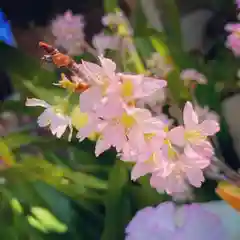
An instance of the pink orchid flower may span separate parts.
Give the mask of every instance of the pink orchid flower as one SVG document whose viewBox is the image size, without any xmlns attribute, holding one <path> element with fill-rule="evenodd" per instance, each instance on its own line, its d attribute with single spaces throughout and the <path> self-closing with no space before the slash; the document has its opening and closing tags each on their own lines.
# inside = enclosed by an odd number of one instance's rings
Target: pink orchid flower
<svg viewBox="0 0 240 240">
<path fill-rule="evenodd" d="M 200 84 L 207 84 L 207 80 L 205 76 L 194 69 L 186 69 L 181 72 L 180 77 L 181 79 L 187 81 L 187 82 L 191 81 L 195 81 Z"/>
<path fill-rule="evenodd" d="M 238 23 L 231 23 L 233 24 L 228 24 L 225 26 L 225 30 L 228 32 L 230 32 L 230 34 L 227 39 L 226 44 L 227 47 L 232 50 L 235 56 L 239 56 L 240 54 L 240 24 Z"/>
<path fill-rule="evenodd" d="M 189 146 L 184 148 L 184 153 L 179 155 L 179 154 L 175 152 L 175 155 L 171 154 L 169 156 L 169 149 L 167 149 L 168 153 L 168 158 L 162 158 L 162 162 L 159 166 L 159 168 L 155 168 L 152 174 L 150 181 L 151 186 L 155 188 L 159 191 L 165 190 L 169 194 L 178 193 L 186 191 L 187 187 L 188 187 L 188 183 L 196 187 L 200 187 L 204 179 L 202 169 L 204 169 L 210 165 L 210 158 L 205 158 L 199 155 Z"/>
<path fill-rule="evenodd" d="M 121 83 L 122 83 L 119 87 L 121 92 L 120 93 L 121 96 L 128 101 L 139 99 L 141 99 L 145 97 L 148 97 L 152 95 L 159 90 L 165 87 L 166 87 L 167 83 L 165 80 L 162 80 L 154 78 L 149 77 L 145 77 L 142 75 L 137 75 L 125 74 L 119 73 Z"/>
<path fill-rule="evenodd" d="M 199 124 L 199 120 L 197 115 L 193 108 L 192 104 L 189 102 L 187 102 L 184 107 L 183 114 L 184 126 L 178 126 L 170 130 L 168 134 L 168 137 L 172 143 L 178 146 L 182 147 L 188 144 L 194 145 L 198 145 L 206 141 L 207 137 L 215 135 L 219 130 L 219 125 L 217 121 L 213 120 L 205 120 Z"/>
<path fill-rule="evenodd" d="M 57 16 L 53 21 L 52 20 L 51 27 L 52 33 L 56 39 L 55 44 L 62 47 L 66 50 L 67 50 L 70 55 L 75 55 L 82 54 L 84 46 L 85 39 L 84 28 L 85 22 L 84 24 L 84 19 L 82 15 L 73 15 L 72 11 L 67 11 L 62 15 Z"/>
</svg>

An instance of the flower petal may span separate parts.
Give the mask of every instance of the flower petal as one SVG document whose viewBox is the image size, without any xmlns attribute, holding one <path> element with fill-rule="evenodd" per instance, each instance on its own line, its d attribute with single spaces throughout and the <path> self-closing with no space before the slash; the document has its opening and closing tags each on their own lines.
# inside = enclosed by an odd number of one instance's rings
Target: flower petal
<svg viewBox="0 0 240 240">
<path fill-rule="evenodd" d="M 99 59 L 101 63 L 101 67 L 102 65 L 103 70 L 107 76 L 108 78 L 109 76 L 110 80 L 114 80 L 116 77 L 115 70 L 116 72 L 116 65 L 111 59 L 105 58 L 101 56 L 100 55 Z"/>
<path fill-rule="evenodd" d="M 150 164 L 142 163 L 136 163 L 132 169 L 131 174 L 131 179 L 134 181 L 142 176 L 143 176 L 151 172 L 153 168 L 154 167 Z"/>
<path fill-rule="evenodd" d="M 202 183 L 203 181 L 204 183 L 204 178 L 203 173 L 201 169 L 195 168 L 191 167 L 193 168 L 185 168 L 185 172 L 188 179 L 191 185 L 195 186 L 196 187 L 201 187 Z"/>
<path fill-rule="evenodd" d="M 169 138 L 172 143 L 178 146 L 183 146 L 185 145 L 185 141 L 184 136 L 185 130 L 183 126 L 180 126 L 176 127 L 172 129 L 167 133 L 167 137 Z"/>
<path fill-rule="evenodd" d="M 49 125 L 51 122 L 51 118 L 52 120 L 53 113 L 51 109 L 45 109 L 41 115 L 39 116 L 37 121 L 39 126 L 41 127 L 45 127 Z"/>
<path fill-rule="evenodd" d="M 199 126 L 200 129 L 203 135 L 204 134 L 206 136 L 211 136 L 216 134 L 220 129 L 218 122 L 217 122 L 213 120 L 206 120 L 202 122 Z"/>
<path fill-rule="evenodd" d="M 110 145 L 106 140 L 105 142 L 105 139 L 100 137 L 96 143 L 95 150 L 95 154 L 97 158 L 101 153 L 102 153 L 107 150 L 111 147 L 111 143 Z"/>
<path fill-rule="evenodd" d="M 193 108 L 192 104 L 190 102 L 186 102 L 183 112 L 183 118 L 185 127 L 189 129 L 195 128 L 195 127 L 198 123 L 198 117 Z"/>
<path fill-rule="evenodd" d="M 83 92 L 80 96 L 80 109 L 82 112 L 86 112 L 94 110 L 95 107 L 100 103 L 102 96 L 100 88 L 96 87 L 90 87 L 90 88 Z"/>
<path fill-rule="evenodd" d="M 201 240 L 212 240 L 216 239 L 221 240 L 228 240 L 230 239 L 226 232 L 224 227 L 221 221 L 222 220 L 218 218 L 218 216 L 206 210 L 201 206 L 198 204 L 193 204 L 189 205 L 185 205 L 183 208 L 183 214 L 184 223 L 183 227 L 179 230 L 176 240 L 188 239 Z"/>
<path fill-rule="evenodd" d="M 28 106 L 40 106 L 46 108 L 48 108 L 52 106 L 50 105 L 46 102 L 44 100 L 33 98 L 27 98 L 25 105 Z"/>
</svg>

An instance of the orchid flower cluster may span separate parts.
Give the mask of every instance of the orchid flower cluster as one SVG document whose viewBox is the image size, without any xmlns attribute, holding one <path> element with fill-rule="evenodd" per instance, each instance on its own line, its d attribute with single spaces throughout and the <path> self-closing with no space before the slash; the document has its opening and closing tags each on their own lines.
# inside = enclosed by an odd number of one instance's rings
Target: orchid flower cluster
<svg viewBox="0 0 240 240">
<path fill-rule="evenodd" d="M 75 86 L 83 82 L 89 86 L 79 96 L 80 101 L 77 109 L 80 113 L 77 124 L 73 123 L 73 119 L 69 110 L 68 98 L 62 100 L 53 106 L 41 99 L 27 99 L 26 106 L 40 106 L 46 109 L 38 118 L 39 127 L 49 127 L 50 131 L 58 138 L 62 137 L 65 131 L 69 128 L 69 142 L 73 137 L 73 125 L 78 131 L 76 136 L 79 141 L 96 136 L 95 156 L 99 155 L 111 148 L 115 148 L 118 159 L 132 164 L 131 179 L 135 181 L 145 175 L 150 175 L 150 185 L 160 192 L 164 191 L 169 194 L 188 192 L 189 186 L 200 187 L 204 181 L 203 171 L 210 166 L 212 157 L 215 151 L 208 138 L 213 136 L 219 131 L 218 116 L 205 108 L 201 108 L 198 104 L 187 101 L 183 107 L 177 109 L 179 114 L 171 114 L 175 119 L 169 118 L 162 110 L 168 96 L 169 90 L 167 86 L 167 76 L 174 66 L 170 60 L 168 61 L 155 52 L 152 57 L 146 64 L 149 68 L 150 74 L 160 78 L 151 77 L 147 74 L 138 74 L 124 73 L 117 71 L 117 64 L 109 58 L 104 57 L 105 48 L 116 49 L 121 41 L 131 55 L 137 56 L 136 50 L 131 37 L 133 32 L 127 19 L 121 12 L 104 16 L 103 21 L 104 25 L 116 30 L 118 34 L 112 36 L 101 33 L 102 39 L 98 36 L 94 38 L 95 46 L 94 56 L 98 55 L 99 64 L 86 61 L 79 62 L 76 67 L 81 74 L 76 74 L 69 79 L 64 75 L 58 85 L 74 92 Z M 80 46 L 84 39 L 82 17 L 73 14 L 69 11 L 52 22 L 52 30 L 57 39 L 58 44 L 66 48 L 69 52 L 73 53 L 72 49 L 77 41 Z M 184 69 L 179 76 L 185 86 L 191 87 L 193 83 L 206 84 L 207 80 L 205 76 L 194 69 Z"/>
<path fill-rule="evenodd" d="M 230 33 L 228 37 L 227 36 L 226 46 L 233 52 L 236 57 L 239 57 L 240 55 L 240 23 L 230 23 L 225 26 L 225 30 Z M 237 8 L 239 11 L 240 7 L 240 1 L 238 0 L 236 0 Z M 237 16 L 238 20 L 240 19 L 240 15 Z"/>
<path fill-rule="evenodd" d="M 150 182 L 152 187 L 160 191 L 164 190 L 169 194 L 185 191 L 188 184 L 199 188 L 204 180 L 203 170 L 210 165 L 214 150 L 208 138 L 215 135 L 219 130 L 219 125 L 217 121 L 210 119 L 200 120 L 191 102 L 186 102 L 183 111 L 183 124 L 170 127 L 167 119 L 163 119 L 153 115 L 151 111 L 146 108 L 137 106 L 140 100 L 143 107 L 144 99 L 149 97 L 158 91 L 167 87 L 167 81 L 143 76 L 117 72 L 115 63 L 110 59 L 99 56 L 100 66 L 94 63 L 83 61 L 78 66 L 89 86 L 89 88 L 80 94 L 80 100 L 79 109 L 87 118 L 86 124 L 79 129 L 76 137 L 81 141 L 89 137 L 94 133 L 97 133 L 97 137 L 95 150 L 96 157 L 113 146 L 116 149 L 118 158 L 124 161 L 134 163 L 131 175 L 132 181 L 147 174 L 151 175 Z M 52 106 L 42 100 L 34 99 L 27 99 L 26 106 L 40 106 L 46 109 L 38 118 L 38 122 L 41 127 L 49 126 L 52 134 L 61 137 L 68 126 L 70 130 L 69 141 L 72 136 L 72 127 L 71 118 L 65 114 L 63 108 Z"/>
</svg>

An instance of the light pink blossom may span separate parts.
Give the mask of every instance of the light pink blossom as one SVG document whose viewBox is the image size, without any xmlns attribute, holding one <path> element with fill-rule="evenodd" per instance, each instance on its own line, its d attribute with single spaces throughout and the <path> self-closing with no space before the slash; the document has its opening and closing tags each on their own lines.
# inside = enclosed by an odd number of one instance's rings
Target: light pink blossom
<svg viewBox="0 0 240 240">
<path fill-rule="evenodd" d="M 145 77 L 142 75 L 120 74 L 119 74 L 121 83 L 121 85 L 119 85 L 122 97 L 128 101 L 145 98 L 145 97 L 149 97 L 151 96 L 159 90 L 164 88 L 167 84 L 167 81 L 149 77 Z"/>
<path fill-rule="evenodd" d="M 68 127 L 70 130 L 69 137 L 69 141 L 71 140 L 72 134 L 72 128 L 71 121 L 70 117 L 67 116 L 62 113 L 61 114 L 61 109 L 58 108 L 50 105 L 46 102 L 42 100 L 34 98 L 29 99 L 29 97 L 26 102 L 26 106 L 39 106 L 45 108 L 44 112 L 38 117 L 38 125 L 41 127 L 47 127 L 49 126 L 49 128 L 53 135 L 56 135 L 57 138 L 63 137 L 62 136 Z"/>
<path fill-rule="evenodd" d="M 183 147 L 186 144 L 196 145 L 200 145 L 202 142 L 206 141 L 208 136 L 212 136 L 216 134 L 219 130 L 219 125 L 217 121 L 213 120 L 204 120 L 203 122 L 199 123 L 199 119 L 190 102 L 187 102 L 184 107 L 183 114 L 184 126 L 178 126 L 170 130 L 168 134 L 168 137 L 171 141 L 175 145 Z"/>
<path fill-rule="evenodd" d="M 200 84 L 207 84 L 207 80 L 205 76 L 194 69 L 185 69 L 187 70 L 183 70 L 180 75 L 180 78 L 185 81 L 189 82 L 191 81 L 195 81 Z"/>
<path fill-rule="evenodd" d="M 56 38 L 55 43 L 58 46 L 60 46 L 67 50 L 69 55 L 77 55 L 82 54 L 84 46 L 84 41 L 85 36 L 84 31 L 84 23 L 83 16 L 81 15 L 73 15 L 72 11 L 67 11 L 62 15 L 60 15 L 55 18 L 57 19 L 52 20 L 51 27 L 52 32 L 55 38 Z"/>
<path fill-rule="evenodd" d="M 205 106 L 202 109 L 202 107 L 198 105 L 197 104 L 194 108 L 195 111 L 198 116 L 200 122 L 204 121 L 205 120 L 213 120 L 217 122 L 219 122 L 220 118 L 218 114 L 213 111 L 210 111 L 209 107 Z"/>
<path fill-rule="evenodd" d="M 240 24 L 238 23 L 231 23 L 233 24 L 228 24 L 225 26 L 225 30 L 231 34 L 227 37 L 226 45 L 228 48 L 232 50 L 235 56 L 239 56 L 240 54 Z"/>
<path fill-rule="evenodd" d="M 178 154 L 173 148 L 166 149 L 165 154 L 165 159 L 163 156 L 162 161 L 164 163 L 161 163 L 159 168 L 156 168 L 151 177 L 150 182 L 151 186 L 155 188 L 159 191 L 164 190 L 169 194 L 183 192 L 187 190 L 188 184 L 190 184 L 196 187 L 200 187 L 204 179 L 202 170 L 206 168 L 210 163 L 210 159 L 206 157 L 203 157 L 196 153 L 191 147 L 187 146 L 182 154 Z"/>
<path fill-rule="evenodd" d="M 158 79 L 146 77 L 142 75 L 134 75 L 128 74 L 116 73 L 116 64 L 108 58 L 100 57 L 99 58 L 101 66 L 88 62 L 83 61 L 79 67 L 84 74 L 86 78 L 90 85 L 90 88 L 81 94 L 80 99 L 80 105 L 81 111 L 90 111 L 94 108 L 98 108 L 95 106 L 101 104 L 101 99 L 108 96 L 112 95 L 116 96 L 117 95 L 127 104 L 132 104 L 135 100 L 140 99 L 144 97 L 149 96 L 154 93 L 158 90 L 166 86 L 166 81 Z"/>
</svg>

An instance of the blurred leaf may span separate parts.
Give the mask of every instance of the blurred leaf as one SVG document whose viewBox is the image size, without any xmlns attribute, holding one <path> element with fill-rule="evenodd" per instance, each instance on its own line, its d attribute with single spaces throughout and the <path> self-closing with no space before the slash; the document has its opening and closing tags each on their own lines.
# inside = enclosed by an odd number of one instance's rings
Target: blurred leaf
<svg viewBox="0 0 240 240">
<path fill-rule="evenodd" d="M 155 205 L 160 203 L 171 199 L 172 198 L 168 195 L 164 193 L 159 193 L 155 190 L 157 189 L 152 188 L 150 184 L 150 180 L 148 176 L 143 176 L 145 177 L 141 177 L 138 182 L 141 184 L 138 186 L 133 185 L 131 188 L 131 195 L 132 193 L 135 208 L 140 209 L 144 208 L 145 207 Z"/>
<path fill-rule="evenodd" d="M 101 240 L 120 240 L 124 238 L 124 230 L 128 220 L 130 216 L 130 204 L 129 200 L 126 195 L 126 188 L 128 184 L 128 180 L 129 178 L 127 169 L 124 162 L 117 160 L 112 170 L 109 175 L 109 188 L 108 192 L 106 196 L 106 200 L 105 204 L 106 212 L 104 228 L 101 238 Z"/>
<path fill-rule="evenodd" d="M 115 12 L 115 10 L 118 6 L 118 0 L 104 0 L 104 9 L 106 13 Z"/>
<path fill-rule="evenodd" d="M 146 18 L 144 12 L 143 14 L 142 8 L 141 1 L 136 1 L 136 6 L 134 8 L 132 14 L 131 12 L 131 17 L 130 19 L 131 25 L 134 30 L 134 35 L 137 36 L 141 35 L 142 36 L 147 33 L 148 28 L 147 23 L 148 25 L 148 22 Z"/>
<path fill-rule="evenodd" d="M 168 57 L 169 55 L 168 47 L 165 44 L 158 36 L 152 36 L 151 35 L 150 40 L 152 44 L 152 45 L 156 51 L 157 52 L 162 56 L 164 57 Z"/>
<path fill-rule="evenodd" d="M 154 50 L 148 38 L 138 37 L 134 39 L 134 42 L 137 49 L 143 60 L 144 59 L 145 61 L 151 57 L 151 53 L 155 51 Z"/>
<path fill-rule="evenodd" d="M 11 199 L 10 203 L 13 209 L 16 213 L 21 214 L 23 213 L 23 209 L 19 201 L 15 198 Z"/>
<path fill-rule="evenodd" d="M 38 181 L 33 184 L 33 186 L 36 191 L 39 195 L 46 203 L 47 208 L 51 210 L 51 211 L 59 220 L 68 225 L 70 226 L 73 215 L 73 211 L 71 207 L 69 198 L 65 195 L 59 192 L 55 189 L 52 187 L 48 185 Z"/>
<path fill-rule="evenodd" d="M 56 217 L 55 217 L 46 209 L 39 207 L 33 207 L 32 206 L 31 211 L 35 218 L 36 219 L 40 222 L 44 229 L 48 231 L 53 231 L 57 232 L 62 233 L 67 231 L 67 226 L 59 221 Z"/>
<path fill-rule="evenodd" d="M 176 70 L 174 70 L 169 73 L 167 78 L 168 86 L 169 89 L 171 93 L 172 97 L 176 102 L 177 103 L 181 103 L 182 98 L 183 99 L 185 100 L 190 99 L 190 95 L 188 90 L 183 84 L 181 79 L 180 78 L 180 73 Z"/>
<path fill-rule="evenodd" d="M 55 102 L 55 97 L 64 98 L 62 97 L 66 96 L 66 91 L 60 88 L 56 87 L 51 89 L 47 89 L 39 86 L 34 85 L 32 82 L 24 80 L 23 83 L 25 87 L 37 97 L 37 98 L 42 99 L 46 101 L 51 104 L 54 104 Z"/>
<path fill-rule="evenodd" d="M 90 175 L 79 172 L 74 172 L 67 168 L 60 167 L 56 165 L 49 163 L 41 158 L 27 155 L 23 157 L 23 161 L 19 164 L 15 165 L 15 167 L 8 170 L 7 175 L 9 180 L 15 181 L 15 178 L 21 177 L 23 179 L 33 181 L 39 180 L 44 182 L 52 186 L 58 190 L 70 196 L 75 199 L 81 196 L 90 197 L 91 199 L 91 193 L 90 189 L 106 190 L 107 184 L 102 180 Z"/>
<path fill-rule="evenodd" d="M 0 64 L 1 68 L 7 71 L 11 74 L 19 75 L 23 79 L 30 79 L 34 81 L 34 84 L 38 83 L 42 86 L 46 87 L 51 86 L 53 82 L 56 82 L 57 77 L 55 72 L 51 72 L 41 68 L 40 62 L 41 61 L 34 58 L 28 56 L 18 49 L 17 48 L 13 48 L 7 45 L 0 42 L 0 53 L 1 51 L 0 60 Z M 18 90 L 23 90 L 23 85 L 21 80 L 17 79 L 12 79 L 13 81 L 14 86 Z M 37 76 L 38 78 L 35 77 Z"/>
<path fill-rule="evenodd" d="M 3 139 L 0 139 L 0 160 L 7 164 L 7 165 L 11 165 L 15 163 L 15 158 L 13 154 L 6 144 L 5 143 Z"/>
<path fill-rule="evenodd" d="M 168 38 L 168 41 L 172 41 L 170 42 L 175 45 L 176 48 L 182 49 L 182 37 L 180 23 L 180 18 L 177 6 L 175 2 L 175 0 L 163 0 L 161 1 L 155 0 L 157 8 L 160 9 L 162 9 L 161 13 L 163 25 L 164 25 L 164 30 Z"/>
<path fill-rule="evenodd" d="M 27 216 L 27 219 L 30 225 L 40 231 L 45 232 L 43 233 L 48 233 L 48 229 L 46 229 L 44 225 L 37 219 L 32 216 Z"/>
<path fill-rule="evenodd" d="M 32 143 L 37 143 L 41 141 L 45 141 L 47 140 L 39 136 L 35 136 L 25 133 L 10 133 L 10 134 L 6 136 L 3 138 L 5 143 L 10 149 L 14 150 L 20 148 L 21 146 L 28 145 Z"/>
</svg>

